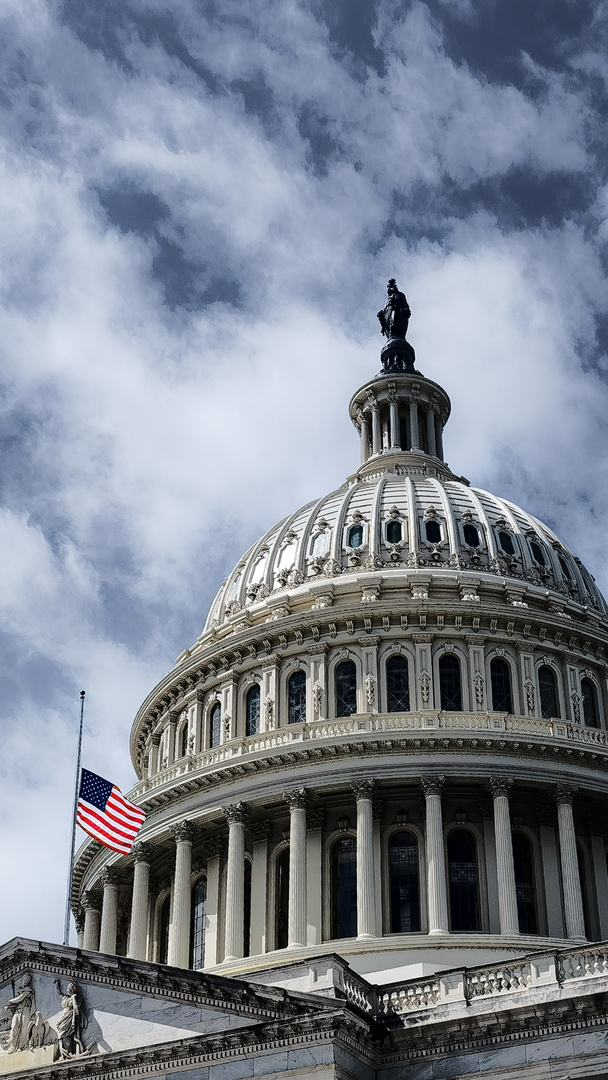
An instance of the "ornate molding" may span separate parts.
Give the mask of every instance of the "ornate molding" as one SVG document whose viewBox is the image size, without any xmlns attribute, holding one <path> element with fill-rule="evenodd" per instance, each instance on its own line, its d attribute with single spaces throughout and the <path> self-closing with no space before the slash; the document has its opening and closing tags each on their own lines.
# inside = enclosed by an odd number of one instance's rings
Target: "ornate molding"
<svg viewBox="0 0 608 1080">
<path fill-rule="evenodd" d="M 312 808 L 307 810 L 307 829 L 322 829 L 324 825 L 325 815 L 325 809 L 321 807 Z"/>
<path fill-rule="evenodd" d="M 272 822 L 268 819 L 249 824 L 248 828 L 254 842 L 259 842 L 268 841 L 270 838 L 272 830 Z"/>
</svg>

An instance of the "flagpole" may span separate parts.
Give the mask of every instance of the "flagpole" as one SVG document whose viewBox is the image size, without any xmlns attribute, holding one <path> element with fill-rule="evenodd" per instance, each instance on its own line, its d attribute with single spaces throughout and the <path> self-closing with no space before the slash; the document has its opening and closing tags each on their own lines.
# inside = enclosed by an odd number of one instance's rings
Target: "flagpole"
<svg viewBox="0 0 608 1080">
<path fill-rule="evenodd" d="M 77 816 L 77 810 L 79 794 L 79 786 L 81 766 L 81 753 L 85 695 L 84 689 L 80 694 L 80 717 L 78 737 L 74 792 L 73 811 L 68 875 L 63 945 L 69 947 L 71 903 L 71 898 L 73 878 L 73 870 L 75 847 Z"/>
</svg>

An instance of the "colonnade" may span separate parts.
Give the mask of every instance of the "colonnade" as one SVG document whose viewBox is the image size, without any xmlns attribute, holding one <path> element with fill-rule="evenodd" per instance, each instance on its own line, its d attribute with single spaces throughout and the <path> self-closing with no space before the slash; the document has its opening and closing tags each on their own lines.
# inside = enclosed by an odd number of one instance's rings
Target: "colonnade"
<svg viewBox="0 0 608 1080">
<path fill-rule="evenodd" d="M 363 940 L 382 934 L 379 913 L 377 862 L 379 850 L 374 819 L 374 781 L 370 779 L 353 780 L 350 785 L 356 801 L 356 864 L 357 938 Z M 426 887 L 429 936 L 449 934 L 448 881 L 442 803 L 444 776 L 433 775 L 421 778 L 426 814 Z M 307 865 L 307 815 L 315 816 L 308 808 L 309 792 L 304 787 L 283 793 L 289 809 L 289 835 L 288 948 L 306 947 L 310 899 L 310 869 Z M 223 814 L 228 827 L 223 928 L 225 963 L 245 956 L 245 839 L 249 810 L 243 802 L 224 807 Z M 519 933 L 518 911 L 509 801 L 513 780 L 509 777 L 495 777 L 488 782 L 492 800 L 500 935 L 513 936 Z M 585 940 L 585 923 L 573 812 L 573 789 L 561 783 L 554 789 L 557 817 L 560 875 L 566 936 L 575 941 Z M 187 968 L 190 962 L 193 824 L 184 820 L 174 827 L 175 865 L 172 882 L 167 961 L 170 965 Z M 98 884 L 102 887 L 89 890 L 84 897 L 82 948 L 107 953 L 116 953 L 120 877 L 116 866 L 109 866 L 101 873 Z M 148 843 L 139 843 L 133 850 L 134 870 L 127 955 L 135 959 L 149 959 L 148 938 L 150 922 L 150 869 L 155 849 Z M 252 904 L 266 905 L 266 874 L 259 895 L 252 896 Z M 220 876 L 215 874 L 215 886 L 219 896 Z M 269 831 L 262 838 L 266 853 Z"/>
</svg>

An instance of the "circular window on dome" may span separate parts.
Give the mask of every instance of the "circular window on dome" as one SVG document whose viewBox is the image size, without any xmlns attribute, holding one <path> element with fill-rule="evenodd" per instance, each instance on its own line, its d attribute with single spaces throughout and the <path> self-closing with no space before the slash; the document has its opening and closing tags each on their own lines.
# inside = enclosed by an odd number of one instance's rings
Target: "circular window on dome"
<svg viewBox="0 0 608 1080">
<path fill-rule="evenodd" d="M 363 545 L 363 525 L 357 524 L 350 528 L 348 535 L 348 545 L 352 548 L 357 548 Z"/>
<path fill-rule="evenodd" d="M 433 519 L 426 521 L 425 526 L 426 540 L 432 544 L 438 544 L 441 540 L 441 531 L 439 523 Z"/>
<path fill-rule="evenodd" d="M 531 541 L 530 546 L 533 558 L 539 565 L 544 566 L 546 565 L 546 559 L 543 551 L 540 545 L 536 541 Z"/>
<path fill-rule="evenodd" d="M 499 541 L 503 551 L 508 555 L 515 555 L 515 550 L 511 534 L 505 531 L 500 531 L 498 535 Z"/>
<path fill-rule="evenodd" d="M 464 538 L 467 545 L 474 547 L 478 547 L 480 543 L 479 533 L 475 525 L 469 523 L 465 523 L 463 529 Z"/>
</svg>

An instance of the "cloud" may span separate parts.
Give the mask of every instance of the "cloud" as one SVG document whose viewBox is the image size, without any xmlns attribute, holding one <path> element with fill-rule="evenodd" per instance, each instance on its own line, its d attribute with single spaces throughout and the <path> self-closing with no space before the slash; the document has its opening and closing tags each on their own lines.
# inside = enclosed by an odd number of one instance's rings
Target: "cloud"
<svg viewBox="0 0 608 1080">
<path fill-rule="evenodd" d="M 127 752 L 129 725 L 142 698 L 200 632 L 213 594 L 244 549 L 277 519 L 340 483 L 358 463 L 357 437 L 346 414 L 349 394 L 377 368 L 380 343 L 375 321 L 387 278 L 396 274 L 414 310 L 410 331 L 421 370 L 447 387 L 454 404 L 445 444 L 451 467 L 546 518 L 608 587 L 602 556 L 608 513 L 605 496 L 605 200 L 599 152 L 605 91 L 598 82 L 600 14 L 557 26 L 551 50 L 521 13 L 500 60 L 482 41 L 487 12 L 478 4 L 334 5 L 298 0 L 278 6 L 257 0 L 212 7 L 202 3 L 49 4 L 33 0 L 3 7 L 2 61 L 6 71 L 0 211 L 1 431 L 5 465 L 0 481 L 0 648 L 4 663 L 3 759 L 0 765 L 0 819 L 12 880 L 0 899 L 2 932 L 59 937 L 78 692 L 87 688 L 86 763 L 128 788 L 133 778 Z M 45 891 L 32 891 L 33 865 L 43 868 Z M 506 5 L 497 0 L 491 17 L 505 21 Z"/>
</svg>

